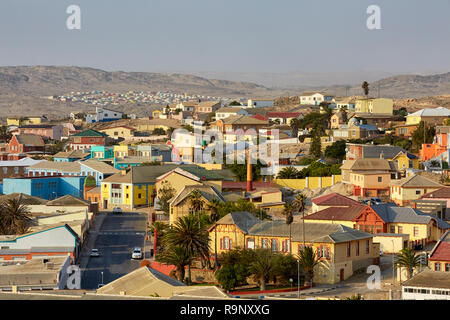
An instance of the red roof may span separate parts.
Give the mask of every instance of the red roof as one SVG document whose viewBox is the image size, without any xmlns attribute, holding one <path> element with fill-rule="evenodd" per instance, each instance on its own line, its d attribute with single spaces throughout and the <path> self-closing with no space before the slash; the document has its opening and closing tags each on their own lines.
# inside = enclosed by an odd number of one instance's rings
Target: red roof
<svg viewBox="0 0 450 320">
<path fill-rule="evenodd" d="M 270 112 L 265 115 L 269 118 L 296 118 L 303 114 L 299 112 Z"/>
<path fill-rule="evenodd" d="M 326 206 L 348 206 L 359 205 L 360 203 L 354 200 L 337 193 L 331 193 L 326 195 L 317 197 L 312 199 L 312 202 L 317 205 Z"/>
<path fill-rule="evenodd" d="M 450 231 L 447 231 L 440 240 L 440 241 L 434 249 L 429 259 L 429 260 L 438 261 L 450 261 Z"/>
<path fill-rule="evenodd" d="M 264 121 L 268 121 L 269 119 L 260 114 L 255 114 L 257 115 L 251 116 L 251 117 L 256 119 Z"/>
<path fill-rule="evenodd" d="M 444 187 L 435 191 L 427 193 L 422 196 L 421 199 L 440 198 L 450 198 L 450 187 Z"/>
<path fill-rule="evenodd" d="M 331 207 L 306 216 L 305 219 L 321 220 L 330 220 L 353 221 L 361 212 L 366 206 L 361 204 L 357 204 L 359 205 L 354 205 L 350 207 Z"/>
</svg>

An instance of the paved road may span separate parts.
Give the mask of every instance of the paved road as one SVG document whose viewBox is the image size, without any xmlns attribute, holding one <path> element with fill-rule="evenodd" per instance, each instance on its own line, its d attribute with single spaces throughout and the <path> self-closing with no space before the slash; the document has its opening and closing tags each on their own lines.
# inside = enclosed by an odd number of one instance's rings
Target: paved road
<svg viewBox="0 0 450 320">
<path fill-rule="evenodd" d="M 86 267 L 83 271 L 81 285 L 81 289 L 97 289 L 98 284 L 102 282 L 102 277 L 101 272 L 103 272 L 103 280 L 104 284 L 111 282 L 124 275 L 138 268 L 140 264 L 141 260 L 131 260 L 131 254 L 133 247 L 139 247 L 144 248 L 146 217 L 144 213 L 128 212 L 124 212 L 122 215 L 105 212 L 103 222 L 98 230 L 90 232 L 90 236 L 95 238 L 92 248 L 97 248 L 102 256 L 89 258 Z M 147 258 L 150 248 L 147 244 L 146 249 L 146 256 Z"/>
</svg>

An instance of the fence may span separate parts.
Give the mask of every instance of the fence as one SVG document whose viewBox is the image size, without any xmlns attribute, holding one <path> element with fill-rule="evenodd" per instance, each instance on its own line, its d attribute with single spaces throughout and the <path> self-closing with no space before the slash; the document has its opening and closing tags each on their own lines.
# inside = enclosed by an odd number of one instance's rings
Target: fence
<svg viewBox="0 0 450 320">
<path fill-rule="evenodd" d="M 327 177 L 307 177 L 304 179 L 276 179 L 274 180 L 276 184 L 282 187 L 285 187 L 297 190 L 322 188 L 329 187 L 338 183 L 342 181 L 342 175 L 334 175 Z"/>
</svg>

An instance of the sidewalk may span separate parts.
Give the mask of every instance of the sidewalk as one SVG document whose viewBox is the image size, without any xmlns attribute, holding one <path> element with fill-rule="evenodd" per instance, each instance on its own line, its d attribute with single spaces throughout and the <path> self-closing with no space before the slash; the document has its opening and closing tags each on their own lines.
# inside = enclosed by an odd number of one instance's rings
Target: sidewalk
<svg viewBox="0 0 450 320">
<path fill-rule="evenodd" d="M 80 253 L 79 262 L 79 266 L 82 272 L 86 267 L 89 261 L 90 257 L 90 252 L 94 247 L 95 242 L 99 231 L 101 227 L 106 216 L 106 212 L 99 212 L 96 216 L 93 224 L 88 231 L 87 239 L 84 244 Z"/>
</svg>

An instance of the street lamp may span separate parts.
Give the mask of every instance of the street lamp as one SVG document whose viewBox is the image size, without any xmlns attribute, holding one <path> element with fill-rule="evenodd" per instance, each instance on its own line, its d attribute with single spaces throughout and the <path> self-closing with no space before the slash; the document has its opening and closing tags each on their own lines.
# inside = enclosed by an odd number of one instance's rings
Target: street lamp
<svg viewBox="0 0 450 320">
<path fill-rule="evenodd" d="M 103 271 L 101 271 L 102 280 L 101 285 L 105 284 L 104 283 L 103 275 Z"/>
<path fill-rule="evenodd" d="M 393 246 L 392 258 L 393 270 L 393 278 L 392 282 L 393 281 L 392 285 L 394 288 L 395 284 L 395 260 L 394 262 L 395 254 L 395 248 L 394 241 L 395 240 L 391 239 Z"/>
</svg>

